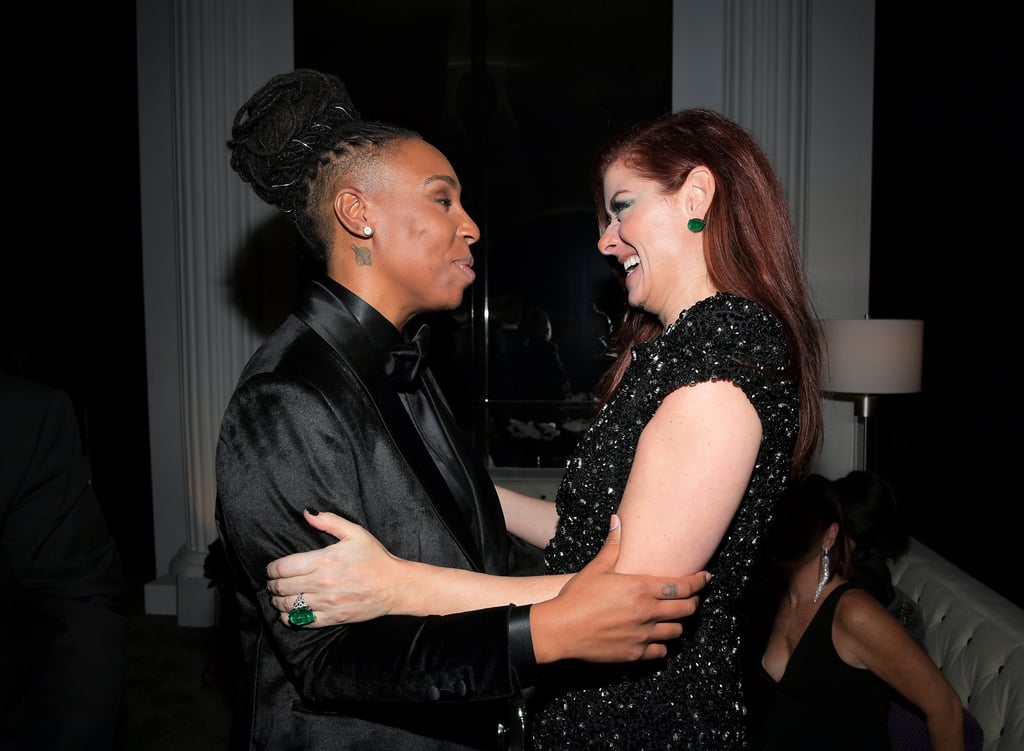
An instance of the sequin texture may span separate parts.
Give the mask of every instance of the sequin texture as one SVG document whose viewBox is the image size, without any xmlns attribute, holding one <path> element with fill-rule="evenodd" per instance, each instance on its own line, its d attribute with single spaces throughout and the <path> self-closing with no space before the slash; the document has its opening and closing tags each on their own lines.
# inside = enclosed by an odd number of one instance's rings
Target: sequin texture
<svg viewBox="0 0 1024 751">
<path fill-rule="evenodd" d="M 707 567 L 715 577 L 703 591 L 698 613 L 686 622 L 684 637 L 672 646 L 668 660 L 615 666 L 575 663 L 550 670 L 533 711 L 534 748 L 538 751 L 573 749 L 713 749 L 719 751 L 746 748 L 739 649 L 740 602 L 763 533 L 787 479 L 798 425 L 798 397 L 795 383 L 784 376 L 790 358 L 784 334 L 779 322 L 756 303 L 721 292 L 692 306 L 655 341 L 636 347 L 621 386 L 581 440 L 567 466 L 555 500 L 561 523 L 544 553 L 549 574 L 576 572 L 595 556 L 605 541 L 609 516 L 618 508 L 641 432 L 665 397 L 677 388 L 713 380 L 729 380 L 742 389 L 760 416 L 763 438 L 748 489 L 724 537 Z"/>
</svg>

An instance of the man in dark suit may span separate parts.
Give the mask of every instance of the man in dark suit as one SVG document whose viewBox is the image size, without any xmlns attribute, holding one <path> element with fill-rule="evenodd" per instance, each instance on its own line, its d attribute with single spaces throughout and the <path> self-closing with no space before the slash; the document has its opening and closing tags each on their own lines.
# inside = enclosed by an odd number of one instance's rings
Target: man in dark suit
<svg viewBox="0 0 1024 751">
<path fill-rule="evenodd" d="M 63 391 L 0 371 L 0 579 L 9 588 L 0 641 L 0 748 L 81 751 L 109 751 L 113 748 L 120 700 L 126 620 L 120 605 L 123 582 L 120 557 L 92 487 L 89 463 L 82 450 L 77 419 L 69 396 Z"/>
<path fill-rule="evenodd" d="M 540 573 L 540 552 L 508 534 L 495 489 L 480 459 L 471 453 L 421 356 L 426 345 L 422 333 L 409 342 L 400 334 L 417 314 L 456 308 L 474 277 L 470 247 L 480 232 L 461 204 L 459 183 L 446 157 L 411 131 L 361 120 L 338 78 L 300 69 L 271 79 L 239 112 L 232 131 L 232 166 L 263 199 L 289 213 L 312 255 L 327 272 L 308 286 L 293 314 L 261 345 L 244 369 L 223 419 L 217 450 L 217 525 L 232 580 L 242 637 L 242 688 L 233 743 L 237 748 L 316 751 L 334 749 L 493 749 L 512 718 L 508 708 L 530 685 L 539 654 L 549 661 L 563 658 L 636 659 L 636 645 L 680 635 L 680 624 L 657 624 L 693 613 L 697 578 L 674 579 L 679 598 L 659 599 L 660 579 L 604 573 L 590 589 L 572 584 L 595 580 L 581 573 L 556 599 L 537 606 L 511 604 L 441 617 L 387 616 L 363 623 L 308 629 L 304 620 L 283 624 L 267 590 L 266 564 L 282 555 L 321 547 L 332 539 L 305 523 L 303 508 L 335 512 L 366 527 L 397 556 L 432 564 L 493 574 Z M 642 635 L 630 644 L 608 643 L 594 649 L 601 635 L 631 627 Z M 294 613 L 314 618 L 299 602 Z M 635 618 L 642 609 L 659 617 Z"/>
</svg>

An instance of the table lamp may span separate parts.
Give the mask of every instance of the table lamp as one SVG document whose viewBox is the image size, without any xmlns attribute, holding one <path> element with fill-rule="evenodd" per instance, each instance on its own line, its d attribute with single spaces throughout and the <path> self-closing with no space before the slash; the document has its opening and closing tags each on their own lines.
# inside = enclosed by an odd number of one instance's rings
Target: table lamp
<svg viewBox="0 0 1024 751">
<path fill-rule="evenodd" d="M 861 431 L 861 439 L 858 443 L 857 469 L 867 469 L 868 419 L 877 414 L 878 395 L 915 393 L 921 390 L 923 339 L 923 320 L 875 319 L 866 317 L 852 320 L 832 319 L 821 321 L 825 337 L 827 365 L 823 380 L 823 388 L 826 398 L 852 401 Z"/>
</svg>

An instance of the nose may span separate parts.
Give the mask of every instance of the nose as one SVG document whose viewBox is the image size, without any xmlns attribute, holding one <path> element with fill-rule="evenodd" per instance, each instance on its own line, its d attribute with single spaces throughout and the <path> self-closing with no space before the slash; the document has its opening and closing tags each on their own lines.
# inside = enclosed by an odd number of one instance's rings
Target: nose
<svg viewBox="0 0 1024 751">
<path fill-rule="evenodd" d="M 468 245 L 472 245 L 480 239 L 481 233 L 479 227 L 469 214 L 464 211 L 464 219 L 460 229 L 460 233 Z"/>
<path fill-rule="evenodd" d="M 613 220 L 607 226 L 601 234 L 598 240 L 597 245 L 599 252 L 605 255 L 611 255 L 615 253 L 619 238 L 618 231 L 618 220 Z"/>
</svg>

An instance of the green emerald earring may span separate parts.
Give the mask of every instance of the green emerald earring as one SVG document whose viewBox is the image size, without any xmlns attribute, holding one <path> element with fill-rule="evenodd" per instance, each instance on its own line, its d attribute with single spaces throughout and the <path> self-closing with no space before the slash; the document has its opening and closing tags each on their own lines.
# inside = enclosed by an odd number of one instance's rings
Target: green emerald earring
<svg viewBox="0 0 1024 751">
<path fill-rule="evenodd" d="M 691 218 L 687 223 L 688 230 L 694 233 L 699 233 L 704 229 L 705 225 L 705 221 L 699 218 Z"/>
</svg>

